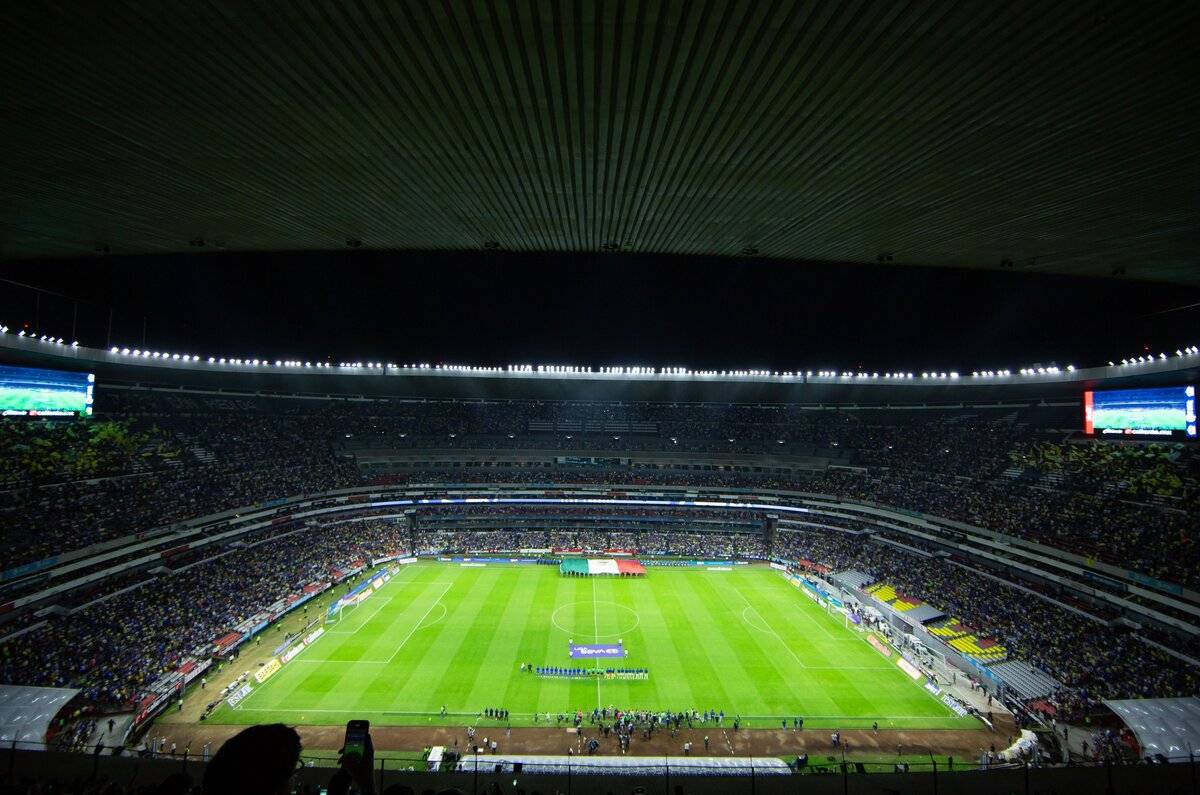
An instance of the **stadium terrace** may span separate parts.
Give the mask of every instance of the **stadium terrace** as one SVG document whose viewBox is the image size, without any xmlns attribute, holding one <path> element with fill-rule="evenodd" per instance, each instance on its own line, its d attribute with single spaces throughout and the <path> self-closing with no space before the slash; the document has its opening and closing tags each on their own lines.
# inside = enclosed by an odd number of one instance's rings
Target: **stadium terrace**
<svg viewBox="0 0 1200 795">
<path fill-rule="evenodd" d="M 1200 3 L 788 3 L 486 2 L 392 3 L 117 0 L 82 9 L 70 3 L 2 4 L 5 138 L 0 248 L 0 795 L 571 795 L 1200 793 L 1200 262 L 1195 49 Z"/>
<path fill-rule="evenodd" d="M 959 732 L 1019 736 L 1049 721 L 1080 726 L 1105 718 L 1109 699 L 1179 697 L 1197 692 L 1197 608 L 1196 447 L 1152 441 L 1117 445 L 1084 435 L 1083 401 L 1000 400 L 991 407 L 809 411 L 785 405 L 421 401 L 255 396 L 140 385 L 106 376 L 96 379 L 90 432 L 68 419 L 10 421 L 0 427 L 6 459 L 3 640 L 5 683 L 78 690 L 79 713 L 61 742 L 87 746 L 115 713 L 132 735 L 179 737 L 272 720 L 317 727 L 366 715 L 376 725 L 435 727 L 450 742 L 458 725 L 489 735 L 565 723 L 634 753 L 732 726 L 752 744 L 774 727 L 803 719 L 807 731 L 892 732 L 920 729 L 945 732 L 948 755 Z M 766 658 L 777 676 L 804 683 L 781 700 L 752 677 L 740 690 L 721 672 L 729 666 L 756 669 Z M 837 670 L 853 671 L 869 690 L 836 704 L 819 700 Z M 320 705 L 374 689 L 395 670 L 409 683 L 387 696 L 334 711 Z M 490 604 L 518 645 L 503 653 L 482 622 Z M 690 722 L 614 716 L 686 707 Z M 1117 759 L 1131 747 L 1101 743 L 1082 727 L 1090 748 Z M 472 700 L 471 693 L 502 689 L 504 702 Z M 660 703 L 643 690 L 682 683 Z M 705 681 L 725 683 L 688 706 Z M 327 690 L 330 676 L 350 690 Z"/>
</svg>

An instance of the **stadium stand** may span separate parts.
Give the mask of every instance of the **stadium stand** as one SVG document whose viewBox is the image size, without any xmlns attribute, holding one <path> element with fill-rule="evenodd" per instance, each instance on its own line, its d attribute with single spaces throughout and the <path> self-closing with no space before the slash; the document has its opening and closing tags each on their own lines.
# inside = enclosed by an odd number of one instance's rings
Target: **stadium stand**
<svg viewBox="0 0 1200 795">
<path fill-rule="evenodd" d="M 798 411 L 732 407 L 724 414 L 715 407 L 677 407 L 674 421 L 663 407 L 647 405 L 579 407 L 538 404 L 371 403 L 368 408 L 318 401 L 272 401 L 265 399 L 100 391 L 96 410 L 114 431 L 86 442 L 70 438 L 65 455 L 56 448 L 64 433 L 57 423 L 7 424 L 0 432 L 0 452 L 22 462 L 18 488 L 5 492 L 0 511 L 12 528 L 3 552 L 14 565 L 226 507 L 352 485 L 358 479 L 352 462 L 356 452 L 384 445 L 393 450 L 557 449 L 625 452 L 670 450 L 674 453 L 785 454 L 806 461 L 809 477 L 781 479 L 766 472 L 720 472 L 719 482 L 783 486 L 881 503 L 957 520 L 1077 552 L 1189 586 L 1200 583 L 1200 557 L 1190 540 L 1197 532 L 1195 451 L 1166 445 L 1152 455 L 1123 457 L 1122 483 L 1178 482 L 1159 496 L 1167 503 L 1138 501 L 1145 489 L 1131 486 L 1118 496 L 1095 494 L 1096 477 L 1076 478 L 1057 491 L 1001 477 L 1040 434 L 1054 437 L 1055 415 L 1033 413 L 1022 423 L 922 412 L 919 423 L 897 411 L 870 416 L 870 422 L 833 412 L 819 421 Z M 606 472 L 482 470 L 464 468 L 446 472 L 402 472 L 370 476 L 380 486 L 438 478 L 447 481 L 608 479 Z M 657 433 L 542 435 L 528 431 L 535 411 L 558 427 L 557 409 L 582 427 L 610 422 L 614 413 L 640 415 Z M 106 475 L 100 482 L 62 481 L 63 468 L 86 466 Z M 668 482 L 662 473 L 630 465 L 628 472 L 644 482 Z M 830 460 L 868 468 L 866 473 L 823 469 Z M 1085 441 L 1064 446 L 1086 450 L 1098 445 Z M 1136 466 L 1150 467 L 1141 478 L 1128 474 Z M 702 483 L 703 479 L 687 474 L 676 482 Z M 1109 455 L 1080 453 L 1084 461 Z"/>
<path fill-rule="evenodd" d="M 182 659 L 211 645 L 214 640 L 281 599 L 303 593 L 306 584 L 328 581 L 335 566 L 350 571 L 361 567 L 363 560 L 396 552 L 408 542 L 392 523 L 361 524 L 351 539 L 322 528 L 305 528 L 284 534 L 272 527 L 176 572 L 147 577 L 130 590 L 118 580 L 85 603 L 49 619 L 42 628 L 6 639 L 0 646 L 0 682 L 80 687 L 93 702 L 131 706 L 139 700 L 156 678 L 174 669 Z"/>
<path fill-rule="evenodd" d="M 0 498 L 0 513 L 9 528 L 2 553 L 12 567 L 232 508 L 366 484 L 397 486 L 418 483 L 587 483 L 792 490 L 903 508 L 1120 563 L 1139 572 L 1189 586 L 1197 583 L 1196 453 L 1161 444 L 1145 455 L 1120 455 L 1120 491 L 1095 489 L 1095 477 L 1111 455 L 1056 431 L 1062 412 L 1032 408 L 994 419 L 952 410 L 907 415 L 904 411 L 810 413 L 781 407 L 371 401 L 364 403 L 100 389 L 90 430 L 49 421 L 0 425 L 8 488 Z M 1099 697 L 1195 693 L 1196 672 L 1171 655 L 1177 633 L 1152 626 L 1136 636 L 1099 605 L 1036 584 L 998 582 L 973 562 L 938 558 L 937 541 L 883 532 L 911 549 L 866 542 L 861 518 L 831 510 L 817 531 L 782 526 L 771 536 L 764 510 L 717 511 L 438 506 L 419 511 L 417 535 L 401 538 L 384 523 L 350 550 L 324 541 L 319 528 L 302 529 L 281 544 L 219 547 L 215 555 L 191 551 L 166 562 L 166 572 L 108 578 L 59 597 L 54 612 L 18 611 L 1 625 L 5 682 L 80 685 L 95 699 L 129 704 L 174 662 L 263 606 L 303 586 L 304 576 L 389 547 L 436 553 L 518 548 L 627 549 L 649 554 L 775 558 L 865 575 L 876 596 L 900 609 L 926 604 L 957 618 L 930 627 L 957 649 L 983 663 L 1020 658 L 1065 684 L 1053 696 L 1064 710 L 1089 708 Z M 527 451 L 527 466 L 430 468 L 431 451 L 451 451 L 467 464 L 496 450 Z M 383 447 L 402 453 L 410 463 L 387 474 L 371 467 L 368 452 Z M 768 452 L 786 457 L 786 474 L 737 463 L 736 455 Z M 1065 459 L 1078 475 L 1050 489 L 1033 477 Z M 628 455 L 597 463 L 567 464 L 554 457 L 574 450 Z M 263 576 L 237 580 L 226 573 L 233 564 Z M 635 457 L 648 450 L 658 455 L 654 463 Z M 1140 638 L 1167 640 L 1157 647 Z M 178 597 L 181 583 L 192 599 Z"/>
</svg>

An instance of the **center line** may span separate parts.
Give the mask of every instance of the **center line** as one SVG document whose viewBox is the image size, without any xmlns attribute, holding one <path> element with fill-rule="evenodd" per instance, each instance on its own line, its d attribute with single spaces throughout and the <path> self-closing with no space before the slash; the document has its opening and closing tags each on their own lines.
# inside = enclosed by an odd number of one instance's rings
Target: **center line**
<svg viewBox="0 0 1200 795">
<path fill-rule="evenodd" d="M 594 635 L 594 642 L 598 644 L 600 635 L 598 631 L 598 605 L 596 599 L 595 576 L 592 577 L 593 591 L 593 603 Z M 597 703 L 597 709 L 601 709 L 600 684 L 600 677 L 596 675 Z M 594 660 L 594 668 L 599 669 L 598 660 Z"/>
</svg>

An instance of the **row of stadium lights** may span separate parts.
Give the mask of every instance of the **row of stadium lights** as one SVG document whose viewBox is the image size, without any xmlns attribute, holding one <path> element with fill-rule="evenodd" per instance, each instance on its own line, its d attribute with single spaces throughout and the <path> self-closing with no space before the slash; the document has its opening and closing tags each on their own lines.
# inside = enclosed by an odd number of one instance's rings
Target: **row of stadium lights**
<svg viewBox="0 0 1200 795">
<path fill-rule="evenodd" d="M 549 375 L 579 375 L 594 374 L 628 376 L 672 376 L 777 378 L 788 379 L 807 377 L 900 380 L 910 380 L 916 378 L 913 372 L 859 372 L 828 370 L 810 371 L 731 370 L 691 370 L 687 368 L 621 367 L 609 366 L 596 369 L 591 367 L 551 365 L 509 365 L 505 368 L 464 365 L 432 365 L 427 363 L 398 365 L 379 362 L 339 362 L 336 368 L 414 371 L 432 371 L 468 374 L 495 373 L 519 373 Z M 206 360 L 209 364 L 290 368 L 327 369 L 336 367 L 333 363 L 290 360 L 245 359 L 208 356 Z M 190 362 L 205 361 L 198 355 L 113 347 L 108 351 L 112 354 L 155 360 Z M 1168 360 L 1168 353 L 1162 352 L 1156 357 L 1152 354 L 1122 359 L 1119 366 L 1130 366 Z M 1064 371 L 1057 366 L 1039 367 L 1020 368 L 1018 374 L 1023 376 L 1058 375 Z M 957 380 L 960 376 L 957 371 L 943 372 L 930 371 L 919 374 L 922 380 Z M 45 335 L 36 336 L 21 330 L 17 336 L 60 346 L 66 345 L 64 339 Z M 991 378 L 1012 376 L 1011 369 L 974 371 L 971 378 Z M 1200 354 L 1200 347 L 1190 346 L 1175 350 L 1176 358 Z M 1072 365 L 1067 365 L 1064 372 L 1073 373 L 1077 369 Z M 10 327 L 0 324 L 0 333 L 7 333 Z M 79 342 L 72 341 L 68 347 L 79 348 Z M 1118 366 L 1112 361 L 1108 361 L 1110 367 Z"/>
<path fill-rule="evenodd" d="M 1119 366 L 1132 366 L 1142 364 L 1151 363 L 1155 361 L 1164 361 L 1169 358 L 1166 352 L 1160 352 L 1157 358 L 1152 354 L 1122 359 Z M 1200 354 L 1200 349 L 1196 346 L 1191 346 L 1186 348 L 1176 349 L 1175 353 L 1176 357 L 1190 356 Z M 1108 364 L 1111 368 L 1117 366 L 1113 361 L 1109 361 Z"/>
<path fill-rule="evenodd" d="M 37 336 L 32 334 L 27 335 L 25 331 L 21 330 L 17 336 L 22 337 L 28 336 L 29 339 L 48 343 L 61 346 L 66 344 L 63 338 L 57 338 L 46 335 Z M 7 333 L 9 329 L 6 325 L 0 325 L 0 333 Z M 80 344 L 76 341 L 72 341 L 68 347 L 78 348 Z"/>
</svg>

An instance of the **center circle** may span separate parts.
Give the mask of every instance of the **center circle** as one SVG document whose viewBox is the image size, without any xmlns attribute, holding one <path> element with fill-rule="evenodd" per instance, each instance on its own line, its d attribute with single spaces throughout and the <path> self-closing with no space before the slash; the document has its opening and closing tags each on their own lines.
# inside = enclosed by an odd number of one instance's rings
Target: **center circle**
<svg viewBox="0 0 1200 795">
<path fill-rule="evenodd" d="M 640 622 L 640 617 L 635 610 L 615 602 L 598 600 L 583 600 L 563 604 L 556 608 L 552 614 L 551 619 L 553 625 L 576 640 L 594 638 L 598 640 L 602 639 L 619 638 L 632 632 Z"/>
</svg>

